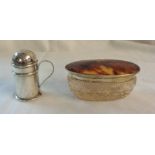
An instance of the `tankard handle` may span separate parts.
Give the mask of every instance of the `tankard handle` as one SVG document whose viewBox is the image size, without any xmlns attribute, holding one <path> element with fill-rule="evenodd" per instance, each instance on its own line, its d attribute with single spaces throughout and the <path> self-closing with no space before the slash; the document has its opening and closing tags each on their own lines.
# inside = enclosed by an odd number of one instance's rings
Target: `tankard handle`
<svg viewBox="0 0 155 155">
<path fill-rule="evenodd" d="M 43 80 L 39 86 L 40 87 L 53 75 L 54 71 L 54 65 L 51 61 L 47 60 L 43 60 L 39 63 L 38 67 L 39 66 L 40 69 L 40 65 L 43 63 L 47 63 L 51 64 L 52 68 L 52 72 Z"/>
</svg>

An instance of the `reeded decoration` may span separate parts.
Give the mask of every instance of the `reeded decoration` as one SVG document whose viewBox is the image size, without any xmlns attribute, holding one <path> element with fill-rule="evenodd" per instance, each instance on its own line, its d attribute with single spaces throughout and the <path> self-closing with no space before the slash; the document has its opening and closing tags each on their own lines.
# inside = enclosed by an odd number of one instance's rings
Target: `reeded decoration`
<svg viewBox="0 0 155 155">
<path fill-rule="evenodd" d="M 35 53 L 29 50 L 19 50 L 13 55 L 12 59 L 12 63 L 14 75 L 16 87 L 16 98 L 20 100 L 30 100 L 37 97 L 42 94 L 41 93 L 40 90 L 40 86 L 50 77 L 51 77 L 54 71 L 54 66 L 52 62 L 48 60 L 44 60 L 39 63 L 36 57 Z M 38 72 L 40 64 L 45 62 L 50 63 L 52 67 L 52 71 L 40 85 L 39 80 Z"/>
<path fill-rule="evenodd" d="M 66 66 L 66 68 L 69 72 L 68 76 L 68 80 L 69 86 L 72 92 L 79 98 L 85 100 L 103 101 L 112 100 L 123 98 L 130 94 L 136 84 L 136 76 L 135 76 L 140 70 L 139 66 L 133 63 L 127 61 L 117 60 L 85 60 L 83 61 L 79 61 L 71 63 L 70 64 Z"/>
</svg>

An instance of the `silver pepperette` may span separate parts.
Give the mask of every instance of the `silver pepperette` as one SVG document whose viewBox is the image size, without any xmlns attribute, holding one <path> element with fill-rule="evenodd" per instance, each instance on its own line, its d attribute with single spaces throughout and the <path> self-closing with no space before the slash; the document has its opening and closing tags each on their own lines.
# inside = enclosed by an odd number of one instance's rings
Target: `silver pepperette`
<svg viewBox="0 0 155 155">
<path fill-rule="evenodd" d="M 16 98 L 22 100 L 30 100 L 37 97 L 41 94 L 40 91 L 40 87 L 47 79 L 51 77 L 54 71 L 54 66 L 52 62 L 48 60 L 44 60 L 39 63 L 38 62 L 35 53 L 29 50 L 20 50 L 13 55 L 12 59 L 12 63 L 15 80 L 16 90 Z M 41 63 L 45 63 L 44 62 L 50 63 L 52 66 L 52 71 L 46 79 L 40 84 L 39 83 L 38 70 Z"/>
</svg>

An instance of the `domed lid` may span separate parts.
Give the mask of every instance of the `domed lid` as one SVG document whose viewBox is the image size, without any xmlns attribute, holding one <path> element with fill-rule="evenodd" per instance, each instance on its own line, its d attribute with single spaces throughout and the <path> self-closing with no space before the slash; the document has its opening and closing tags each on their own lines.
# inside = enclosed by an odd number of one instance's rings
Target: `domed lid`
<svg viewBox="0 0 155 155">
<path fill-rule="evenodd" d="M 106 76 L 116 76 L 114 77 L 123 76 L 134 75 L 140 71 L 140 67 L 137 65 L 131 62 L 126 61 L 122 60 L 102 59 L 97 59 L 95 60 L 83 60 L 74 62 L 67 65 L 66 64 L 66 69 L 71 72 L 77 73 L 85 75 L 93 75 L 94 77 L 99 76 L 97 77 Z"/>
<path fill-rule="evenodd" d="M 37 62 L 38 61 L 35 54 L 33 54 L 35 53 L 29 50 L 21 50 L 19 51 L 18 51 L 13 55 L 12 60 L 12 64 L 17 67 L 25 67 L 29 65 L 31 65 Z"/>
</svg>

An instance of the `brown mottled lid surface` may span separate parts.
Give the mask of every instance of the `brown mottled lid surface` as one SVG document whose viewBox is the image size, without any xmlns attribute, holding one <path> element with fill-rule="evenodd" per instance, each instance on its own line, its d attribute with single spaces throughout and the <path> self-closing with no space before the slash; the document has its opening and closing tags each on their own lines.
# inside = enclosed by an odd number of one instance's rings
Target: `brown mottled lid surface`
<svg viewBox="0 0 155 155">
<path fill-rule="evenodd" d="M 140 67 L 137 65 L 131 62 L 120 60 L 103 59 L 99 59 L 97 60 L 84 60 L 73 62 L 67 65 L 66 66 L 65 68 L 70 71 L 73 72 L 82 74 L 91 75 L 120 75 L 131 74 L 135 74 L 140 71 Z"/>
</svg>

